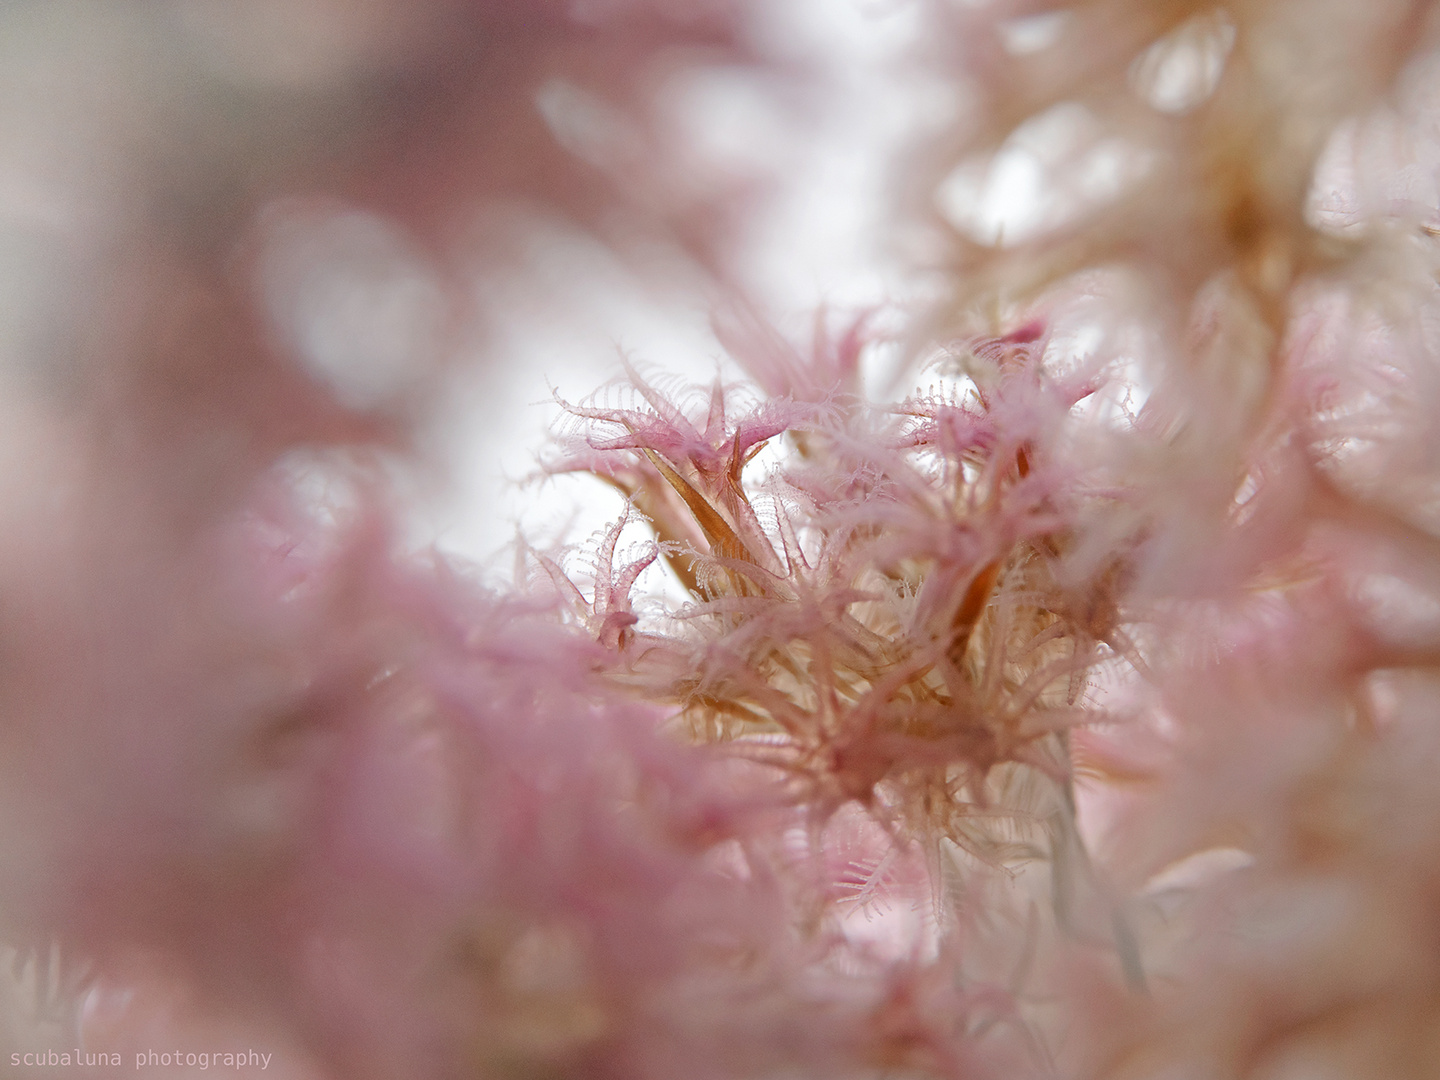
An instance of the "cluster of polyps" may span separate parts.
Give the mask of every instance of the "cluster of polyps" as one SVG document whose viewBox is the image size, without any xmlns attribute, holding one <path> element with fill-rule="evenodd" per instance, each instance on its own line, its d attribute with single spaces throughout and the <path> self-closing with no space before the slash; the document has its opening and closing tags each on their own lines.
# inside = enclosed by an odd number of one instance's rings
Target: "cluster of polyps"
<svg viewBox="0 0 1440 1080">
<path fill-rule="evenodd" d="M 1043 326 L 1031 323 L 1005 337 L 977 340 L 951 357 L 964 373 L 947 391 L 884 408 L 838 390 L 819 403 L 774 398 L 731 421 L 737 390 L 718 385 L 688 413 L 631 370 L 627 385 L 633 404 L 568 406 L 581 425 L 560 468 L 588 470 L 621 490 L 650 522 L 668 563 L 690 593 L 689 603 L 660 620 L 641 621 L 624 595 L 657 554 L 654 544 L 624 570 L 613 565 L 622 519 L 601 543 L 592 603 L 545 562 L 611 655 L 613 678 L 650 701 L 670 705 L 690 735 L 775 770 L 784 795 L 820 829 L 843 805 L 859 804 L 890 838 L 874 867 L 903 855 L 924 855 L 937 916 L 974 871 L 1049 862 L 1058 895 L 1095 894 L 1096 883 L 1076 829 L 1069 731 L 1105 716 L 1087 696 L 1087 675 L 1100 664 L 1142 664 L 1116 601 L 1128 570 L 1123 548 L 1096 560 L 1076 533 L 1089 503 L 1111 500 L 1062 452 L 1072 407 L 1095 391 L 1096 381 L 1047 375 Z M 746 478 L 745 465 L 771 439 L 786 440 L 782 464 L 760 482 Z M 1119 918 L 1105 936 L 1130 951 Z"/>
<path fill-rule="evenodd" d="M 115 230 L 117 288 L 83 335 L 95 352 L 6 417 L 0 572 L 0 909 L 7 942 L 86 961 L 85 1052 L 273 1035 L 288 1066 L 337 1077 L 868 1078 L 879 1072 L 950 1077 L 1430 1077 L 1439 1073 L 1440 804 L 1433 784 L 1440 605 L 1436 247 L 1434 5 L 1417 0 L 1076 0 L 1060 12 L 1028 0 L 908 5 L 931 22 L 910 51 L 972 111 L 909 172 L 932 226 L 922 261 L 950 245 L 949 300 L 915 338 L 952 347 L 942 390 L 881 409 L 858 394 L 859 328 L 804 361 L 766 333 L 730 335 L 766 400 L 722 387 L 691 404 L 632 376 L 626 401 L 583 404 L 565 465 L 599 474 L 634 508 L 595 548 L 593 591 L 541 558 L 574 617 L 522 590 L 497 598 L 395 548 L 393 505 L 362 489 L 352 521 L 308 518 L 286 463 L 364 461 L 399 443 L 441 363 L 441 291 L 403 229 L 441 255 L 458 215 L 517 192 L 598 227 L 653 210 L 709 268 L 721 263 L 724 176 L 670 184 L 662 132 L 622 112 L 671 86 L 646 57 L 661 39 L 725 64 L 742 54 L 727 3 L 382 5 L 391 15 L 432 8 L 433 68 L 330 86 L 354 139 L 265 138 L 277 73 L 258 79 L 197 169 L 154 168 L 153 207 Z M 664 562 L 689 598 L 659 613 L 632 596 L 647 567 Z M 1000 319 L 972 341 L 976 311 L 1044 313 L 1037 324 Z M 639 515 L 655 536 L 627 559 L 621 531 Z M 244 268 L 259 230 L 262 313 Z M 270 4 L 247 41 L 260 52 L 281 7 Z M 237 68 L 212 82 L 217 100 L 247 80 Z M 365 120 L 384 85 L 412 89 Z M 361 317 L 388 288 L 398 308 Z"/>
</svg>

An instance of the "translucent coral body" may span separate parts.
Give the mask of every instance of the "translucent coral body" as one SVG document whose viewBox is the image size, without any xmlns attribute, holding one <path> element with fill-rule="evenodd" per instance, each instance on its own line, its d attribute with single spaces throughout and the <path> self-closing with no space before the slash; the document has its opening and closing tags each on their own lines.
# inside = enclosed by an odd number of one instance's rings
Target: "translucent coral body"
<svg viewBox="0 0 1440 1080">
<path fill-rule="evenodd" d="M 881 193 L 896 300 L 851 317 L 823 309 L 803 347 L 758 255 L 800 161 L 764 125 L 823 129 L 827 95 L 864 95 L 797 41 L 804 2 L 213 3 L 176 0 L 132 9 L 18 3 L 2 13 L 0 219 L 0 931 L 11 959 L 1 1052 L 16 1075 L 189 1075 L 231 1061 L 297 1078 L 1061 1078 L 1072 1080 L 1426 1078 L 1440 1075 L 1440 802 L 1435 793 L 1440 606 L 1437 26 L 1433 4 L 1312 0 L 911 3 L 859 17 L 873 79 L 911 95 L 913 143 Z M 454 495 L 456 402 L 472 394 L 499 424 L 523 333 L 579 324 L 618 276 L 657 303 L 717 312 L 706 346 L 730 354 L 705 386 L 665 374 L 669 357 L 644 354 L 590 397 L 556 391 L 557 424 L 536 489 L 602 497 L 611 522 L 580 546 L 528 534 L 509 580 L 427 543 L 425 512 Z"/>
</svg>

